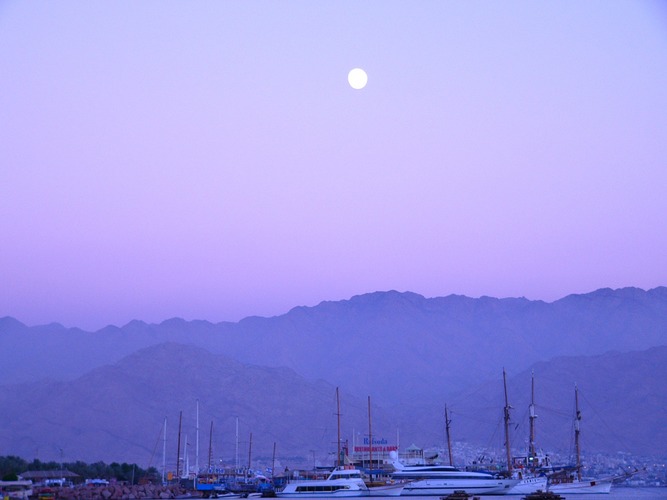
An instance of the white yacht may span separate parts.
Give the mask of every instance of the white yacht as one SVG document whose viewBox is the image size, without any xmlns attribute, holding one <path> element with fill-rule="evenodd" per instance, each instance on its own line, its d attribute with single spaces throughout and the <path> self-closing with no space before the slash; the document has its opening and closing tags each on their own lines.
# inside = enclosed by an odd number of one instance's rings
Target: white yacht
<svg viewBox="0 0 667 500">
<path fill-rule="evenodd" d="M 520 481 L 516 479 L 511 479 L 495 476 L 489 473 L 463 471 L 453 466 L 424 464 L 420 465 L 403 465 L 392 452 L 392 464 L 396 470 L 392 475 L 394 479 L 408 481 L 403 488 L 400 496 L 442 496 L 451 494 L 457 491 L 464 491 L 471 494 L 500 495 L 506 494 Z"/>
<path fill-rule="evenodd" d="M 285 498 L 320 498 L 343 497 L 370 496 L 370 491 L 363 479 L 361 472 L 357 469 L 336 468 L 325 480 L 305 480 L 289 483 L 280 491 L 276 492 L 276 497 Z"/>
</svg>

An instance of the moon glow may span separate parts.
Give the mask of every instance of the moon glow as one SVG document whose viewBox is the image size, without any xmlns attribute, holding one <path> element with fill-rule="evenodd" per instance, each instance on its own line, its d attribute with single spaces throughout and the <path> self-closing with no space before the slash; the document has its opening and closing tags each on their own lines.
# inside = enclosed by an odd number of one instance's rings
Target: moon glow
<svg viewBox="0 0 667 500">
<path fill-rule="evenodd" d="M 368 80 L 368 76 L 364 70 L 360 68 L 353 68 L 348 74 L 348 81 L 351 87 L 358 90 L 363 89 L 366 85 Z"/>
</svg>

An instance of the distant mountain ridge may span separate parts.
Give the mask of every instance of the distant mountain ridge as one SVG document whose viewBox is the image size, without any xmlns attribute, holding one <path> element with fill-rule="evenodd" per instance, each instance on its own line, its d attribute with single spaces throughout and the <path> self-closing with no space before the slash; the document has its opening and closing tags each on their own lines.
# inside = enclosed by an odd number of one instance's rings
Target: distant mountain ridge
<svg viewBox="0 0 667 500">
<path fill-rule="evenodd" d="M 200 466 L 207 463 L 210 426 L 213 422 L 213 458 L 233 465 L 236 451 L 235 428 L 238 417 L 240 464 L 247 464 L 251 432 L 254 459 L 269 463 L 275 442 L 279 462 L 286 463 L 298 458 L 303 463 L 332 464 L 336 445 L 335 386 L 325 381 L 309 382 L 291 369 L 253 366 L 192 346 L 166 342 L 137 351 L 114 364 L 95 369 L 69 382 L 44 381 L 0 387 L 0 454 L 45 460 L 128 461 L 148 466 L 161 464 L 163 421 L 167 417 L 167 465 L 175 469 L 178 421 L 182 411 L 182 446 L 194 466 L 196 434 L 196 403 L 200 402 Z M 585 454 L 622 452 L 658 456 L 667 454 L 667 433 L 663 420 L 667 405 L 667 346 L 629 353 L 612 353 L 589 357 L 563 357 L 534 365 L 507 380 L 512 414 L 512 441 L 516 450 L 524 449 L 527 436 L 526 411 L 530 394 L 530 371 L 535 372 L 538 419 L 537 445 L 549 452 L 568 453 L 572 422 L 573 380 L 580 384 L 582 413 L 582 444 Z M 373 403 L 373 435 L 395 443 L 400 431 L 402 449 L 412 443 L 426 448 L 444 445 L 442 410 L 447 402 L 452 420 L 453 440 L 497 452 L 503 448 L 503 435 L 497 431 L 502 418 L 503 397 L 501 369 L 493 379 L 447 399 L 429 399 L 389 408 Z M 342 436 L 351 446 L 368 434 L 367 401 L 341 389 Z"/>
<path fill-rule="evenodd" d="M 140 321 L 132 321 L 121 328 L 110 326 L 92 333 L 59 325 L 28 327 L 11 318 L 0 319 L 0 377 L 5 383 L 31 381 L 43 377 L 59 380 L 71 379 L 100 366 L 113 363 L 143 347 L 171 342 L 203 347 L 213 353 L 224 354 L 241 362 L 270 367 L 289 367 L 310 380 L 340 380 L 343 387 L 347 380 L 354 380 L 348 390 L 360 397 L 372 393 L 382 404 L 408 404 L 425 399 L 442 397 L 496 376 L 499 366 L 506 366 L 510 373 L 517 373 L 533 363 L 563 356 L 600 354 L 613 350 L 624 352 L 667 344 L 667 287 L 659 287 L 646 291 L 637 288 L 601 289 L 587 294 L 571 295 L 550 303 L 519 298 L 498 299 L 489 297 L 475 299 L 457 295 L 429 299 L 411 292 L 377 292 L 356 296 L 348 300 L 321 303 L 313 307 L 296 307 L 285 314 L 271 318 L 249 317 L 237 323 L 212 323 L 205 321 L 186 321 L 176 318 L 150 325 Z"/>
</svg>

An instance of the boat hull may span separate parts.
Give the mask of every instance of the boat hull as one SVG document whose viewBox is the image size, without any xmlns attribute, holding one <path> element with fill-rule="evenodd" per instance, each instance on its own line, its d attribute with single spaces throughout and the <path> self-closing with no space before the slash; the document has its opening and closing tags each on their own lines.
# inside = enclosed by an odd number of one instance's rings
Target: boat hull
<svg viewBox="0 0 667 500">
<path fill-rule="evenodd" d="M 370 496 L 370 492 L 368 488 L 361 477 L 360 472 L 356 470 L 336 470 L 325 480 L 313 480 L 299 481 L 292 483 L 288 483 L 282 490 L 275 493 L 276 498 L 340 498 Z"/>
<path fill-rule="evenodd" d="M 550 484 L 547 491 L 559 494 L 609 494 L 611 490 L 612 480 L 605 479 L 599 480 L 594 479 L 588 480 L 584 480 L 567 483 Z"/>
<path fill-rule="evenodd" d="M 395 483 L 382 486 L 377 486 L 369 487 L 369 496 L 374 497 L 381 497 L 400 496 L 404 487 L 403 483 Z"/>
<path fill-rule="evenodd" d="M 325 498 L 338 498 L 361 497 L 367 497 L 371 496 L 369 490 L 337 490 L 339 491 L 325 492 L 286 492 L 288 493 L 280 492 L 276 492 L 275 496 L 279 498 L 310 498 L 314 499 Z"/>
<path fill-rule="evenodd" d="M 524 495 L 534 493 L 538 491 L 542 491 L 543 492 L 547 491 L 548 485 L 548 481 L 546 477 L 531 477 L 519 480 L 519 482 L 509 490 L 508 495 Z"/>
<path fill-rule="evenodd" d="M 400 496 L 439 496 L 448 495 L 458 491 L 465 491 L 466 493 L 484 495 L 503 495 L 508 493 L 518 482 L 518 480 L 502 479 L 490 479 L 486 480 L 470 479 L 426 479 L 424 480 L 416 481 L 406 484 L 403 489 Z"/>
</svg>

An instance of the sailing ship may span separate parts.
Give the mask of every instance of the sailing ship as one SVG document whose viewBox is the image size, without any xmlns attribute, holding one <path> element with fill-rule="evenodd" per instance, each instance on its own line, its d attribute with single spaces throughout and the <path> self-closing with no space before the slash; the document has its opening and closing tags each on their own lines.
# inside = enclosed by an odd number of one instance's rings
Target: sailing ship
<svg viewBox="0 0 667 500">
<path fill-rule="evenodd" d="M 578 388 L 575 383 L 575 404 L 574 435 L 575 443 L 576 463 L 574 467 L 565 467 L 560 469 L 549 475 L 548 491 L 559 494 L 582 494 L 586 493 L 593 494 L 606 494 L 610 493 L 613 477 L 601 478 L 602 479 L 586 478 L 582 477 L 582 467 L 580 447 L 580 422 L 582 418 L 582 414 L 579 408 Z"/>
<path fill-rule="evenodd" d="M 538 460 L 535 443 L 535 421 L 537 417 L 535 412 L 534 395 L 534 373 L 531 382 L 531 403 L 529 406 L 529 413 L 530 431 L 528 456 L 525 464 L 512 459 L 511 454 L 509 430 L 510 422 L 510 412 L 511 406 L 509 406 L 506 379 L 506 373 L 503 368 L 503 378 L 505 405 L 504 410 L 505 443 L 508 468 L 507 472 L 509 476 L 517 479 L 520 481 L 507 493 L 511 495 L 523 495 L 533 493 L 538 491 L 547 492 L 548 482 L 547 478 L 543 473 L 539 473 L 537 469 Z"/>
</svg>

